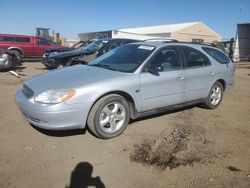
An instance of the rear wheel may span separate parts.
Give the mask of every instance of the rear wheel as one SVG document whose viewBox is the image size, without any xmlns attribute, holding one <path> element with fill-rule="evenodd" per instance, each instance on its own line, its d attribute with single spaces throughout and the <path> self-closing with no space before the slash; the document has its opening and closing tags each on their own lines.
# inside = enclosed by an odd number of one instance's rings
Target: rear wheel
<svg viewBox="0 0 250 188">
<path fill-rule="evenodd" d="M 129 114 L 129 106 L 126 100 L 126 99 L 119 95 L 113 94 L 104 97 L 97 101 L 92 108 L 89 115 L 88 120 L 88 126 L 90 131 L 96 136 L 100 138 L 107 139 L 115 137 L 121 134 L 126 128 L 129 122 L 130 117 Z"/>
<path fill-rule="evenodd" d="M 221 83 L 217 81 L 212 87 L 208 96 L 205 102 L 205 107 L 210 108 L 208 109 L 213 109 L 219 106 L 222 100 L 223 96 L 223 87 Z"/>
</svg>

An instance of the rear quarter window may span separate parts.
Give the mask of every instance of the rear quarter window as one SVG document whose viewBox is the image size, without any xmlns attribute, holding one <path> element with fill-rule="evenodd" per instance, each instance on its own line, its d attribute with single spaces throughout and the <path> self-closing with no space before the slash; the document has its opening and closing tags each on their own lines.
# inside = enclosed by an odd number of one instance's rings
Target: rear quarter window
<svg viewBox="0 0 250 188">
<path fill-rule="evenodd" d="M 218 50 L 211 48 L 206 47 L 202 47 L 203 50 L 207 53 L 218 62 L 222 64 L 226 64 L 231 62 L 230 61 L 229 59 L 225 54 Z"/>
<path fill-rule="evenodd" d="M 0 36 L 0 41 L 7 42 L 14 42 L 14 37 Z"/>
</svg>

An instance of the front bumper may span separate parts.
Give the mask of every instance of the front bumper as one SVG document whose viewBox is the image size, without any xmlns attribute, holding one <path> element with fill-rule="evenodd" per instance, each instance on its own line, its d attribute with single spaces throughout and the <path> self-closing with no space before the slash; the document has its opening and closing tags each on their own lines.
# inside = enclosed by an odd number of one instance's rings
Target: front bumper
<svg viewBox="0 0 250 188">
<path fill-rule="evenodd" d="M 59 65 L 55 59 L 51 59 L 47 57 L 44 57 L 42 60 L 42 64 L 48 68 L 51 69 L 57 68 Z"/>
<path fill-rule="evenodd" d="M 62 103 L 51 105 L 47 105 L 39 104 L 33 101 L 33 98 L 28 98 L 23 94 L 21 89 L 19 89 L 16 94 L 16 102 L 24 118 L 30 123 L 35 126 L 43 129 L 52 130 L 63 130 L 76 129 L 80 129 L 85 127 L 88 114 L 89 110 L 91 107 L 91 103 L 71 104 Z"/>
</svg>

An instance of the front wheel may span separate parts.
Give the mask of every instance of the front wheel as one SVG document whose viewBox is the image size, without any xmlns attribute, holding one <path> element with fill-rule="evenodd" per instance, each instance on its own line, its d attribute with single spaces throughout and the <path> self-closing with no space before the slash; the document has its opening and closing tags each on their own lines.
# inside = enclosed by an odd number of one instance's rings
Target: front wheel
<svg viewBox="0 0 250 188">
<path fill-rule="evenodd" d="M 74 60 L 70 59 L 65 63 L 64 67 L 68 67 L 73 65 L 73 61 Z"/>
<path fill-rule="evenodd" d="M 19 51 L 15 50 L 9 50 L 15 54 L 14 57 L 15 55 L 14 60 L 15 58 L 15 62 L 17 65 L 21 65 L 22 64 L 23 56 Z"/>
<path fill-rule="evenodd" d="M 223 87 L 221 83 L 219 82 L 215 82 L 215 83 L 212 87 L 208 96 L 205 102 L 205 106 L 210 109 L 213 109 L 219 106 L 222 100 L 223 96 Z"/>
<path fill-rule="evenodd" d="M 115 137 L 120 135 L 126 128 L 129 122 L 130 117 L 128 101 L 127 103 L 126 99 L 119 95 L 113 94 L 104 97 L 97 101 L 92 108 L 89 114 L 88 121 L 88 126 L 90 131 L 96 136 L 100 138 L 107 139 Z"/>
</svg>

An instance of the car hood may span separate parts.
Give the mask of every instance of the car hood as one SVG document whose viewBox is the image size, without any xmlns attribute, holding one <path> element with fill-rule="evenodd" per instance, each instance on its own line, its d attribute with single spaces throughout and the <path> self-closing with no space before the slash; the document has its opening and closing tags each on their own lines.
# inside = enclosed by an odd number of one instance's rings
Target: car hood
<svg viewBox="0 0 250 188">
<path fill-rule="evenodd" d="M 85 55 L 89 55 L 95 53 L 95 51 L 81 50 L 75 50 L 71 51 L 63 52 L 56 54 L 52 55 L 48 58 L 55 59 L 57 59 L 69 57 L 78 56 Z"/>
<path fill-rule="evenodd" d="M 47 53 L 56 52 L 62 52 L 74 50 L 73 48 L 63 47 L 59 47 L 55 48 L 49 48 L 45 49 L 46 54 Z"/>
<path fill-rule="evenodd" d="M 36 95 L 42 92 L 53 89 L 75 89 L 90 85 L 96 82 L 103 82 L 103 81 L 119 77 L 125 76 L 127 74 L 125 73 L 119 72 L 97 67 L 94 67 L 86 65 L 79 65 L 75 66 L 59 69 L 38 75 L 25 82 L 25 86 L 26 85 L 32 89 Z"/>
</svg>

